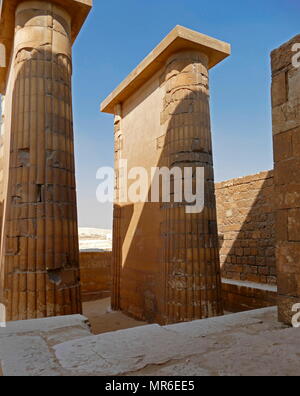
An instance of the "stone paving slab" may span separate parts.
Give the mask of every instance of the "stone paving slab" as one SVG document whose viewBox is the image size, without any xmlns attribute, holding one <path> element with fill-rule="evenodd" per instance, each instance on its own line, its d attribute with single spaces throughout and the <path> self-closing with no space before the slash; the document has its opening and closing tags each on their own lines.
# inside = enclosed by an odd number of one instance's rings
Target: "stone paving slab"
<svg viewBox="0 0 300 396">
<path fill-rule="evenodd" d="M 90 333 L 85 318 L 81 316 L 56 318 L 12 324 L 6 329 L 7 333 L 0 336 L 0 358 L 2 362 L 3 375 L 10 376 L 22 375 L 27 376 L 79 376 L 94 375 L 101 376 L 122 375 L 151 376 L 191 376 L 259 376 L 300 375 L 300 329 L 289 328 L 277 322 L 277 308 L 269 308 L 252 311 L 215 318 L 168 326 L 151 325 L 94 336 Z M 13 331 L 10 335 L 9 328 Z"/>
<path fill-rule="evenodd" d="M 231 330 L 238 326 L 240 327 L 244 327 L 257 324 L 267 320 L 267 318 L 273 320 L 276 313 L 276 308 L 272 308 L 243 312 L 236 314 L 232 314 L 220 317 L 216 317 L 203 320 L 198 320 L 196 321 L 166 326 L 164 328 L 171 331 L 182 335 L 196 338 L 203 337 L 209 335 L 221 333 Z"/>
<path fill-rule="evenodd" d="M 268 331 L 262 334 L 249 337 L 248 335 L 238 333 L 229 338 L 223 340 L 225 348 L 207 354 L 200 357 L 196 357 L 193 362 L 219 376 L 245 376 L 249 375 L 262 376 L 300 376 L 300 330 L 290 328 L 276 331 Z"/>
<path fill-rule="evenodd" d="M 159 366 L 174 361 L 178 361 L 190 356 L 199 355 L 203 356 L 219 348 L 223 344 L 219 342 L 221 335 L 236 331 L 254 325 L 259 325 L 265 322 L 275 322 L 277 311 L 274 307 L 260 310 L 197 321 L 161 327 L 157 325 L 146 326 L 90 337 L 61 344 L 54 347 L 57 358 L 63 368 L 82 375 L 86 374 L 101 375 L 123 375 L 127 373 L 136 372 L 152 365 Z M 199 372 L 210 372 L 203 368 Z M 183 371 L 179 369 L 178 376 Z"/>
<path fill-rule="evenodd" d="M 4 376 L 58 376 L 63 374 L 63 370 L 56 360 L 52 347 L 59 343 L 88 336 L 91 334 L 86 317 L 79 315 L 68 316 L 13 322 L 8 322 L 6 328 L 0 328 L 0 360 L 2 372 Z"/>
<path fill-rule="evenodd" d="M 22 333 L 22 334 L 34 332 L 40 332 L 47 333 L 50 331 L 68 327 L 80 327 L 87 330 L 88 328 L 88 319 L 81 315 L 71 315 L 69 316 L 64 316 L 54 317 L 39 319 L 20 321 L 12 322 L 7 322 L 5 327 L 0 329 L 0 337 L 8 335 L 18 334 Z"/>
<path fill-rule="evenodd" d="M 55 376 L 59 375 L 60 367 L 55 361 L 53 355 L 49 350 L 47 343 L 42 337 L 36 336 L 11 336 L 0 339 L 0 355 L 2 370 L 4 376 Z"/>
<path fill-rule="evenodd" d="M 204 353 L 209 347 L 210 343 L 206 341 L 198 342 L 197 346 L 192 338 L 188 337 L 184 337 L 157 325 L 151 325 L 116 332 L 103 334 L 79 340 L 72 341 L 59 345 L 54 348 L 58 360 L 64 369 L 75 371 L 82 373 L 91 373 L 101 375 L 120 375 L 124 373 L 141 369 L 152 364 L 163 364 L 174 359 L 181 359 L 187 354 L 193 353 L 196 348 L 199 353 Z"/>
</svg>

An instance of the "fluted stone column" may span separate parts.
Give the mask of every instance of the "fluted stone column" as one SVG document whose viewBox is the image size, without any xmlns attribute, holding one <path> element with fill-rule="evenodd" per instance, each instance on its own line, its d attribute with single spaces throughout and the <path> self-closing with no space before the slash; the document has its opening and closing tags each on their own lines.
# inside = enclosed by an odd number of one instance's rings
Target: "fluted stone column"
<svg viewBox="0 0 300 396">
<path fill-rule="evenodd" d="M 162 122 L 167 124 L 167 129 L 163 154 L 163 165 L 171 169 L 175 167 L 181 168 L 183 173 L 185 167 L 192 167 L 193 179 L 192 183 L 195 188 L 196 181 L 196 167 L 204 168 L 205 179 L 204 184 L 205 197 L 204 208 L 202 212 L 191 214 L 186 213 L 186 202 L 166 204 L 162 206 L 165 220 L 162 235 L 165 239 L 164 254 L 166 273 L 166 317 L 169 322 L 175 322 L 198 319 L 223 314 L 221 291 L 220 264 L 219 258 L 213 164 L 209 97 L 208 56 L 198 51 L 183 51 L 173 55 L 167 60 L 165 75 L 165 93 L 162 117 Z"/>
<path fill-rule="evenodd" d="M 11 115 L 10 136 L 7 140 L 9 163 L 7 171 L 6 194 L 4 198 L 4 207 L 3 230 L 1 248 L 2 298 L 7 310 L 7 320 L 16 320 L 81 313 L 79 257 L 74 159 L 71 80 L 72 72 L 72 39 L 71 35 L 72 23 L 69 12 L 51 1 L 25 1 L 18 5 L 15 12 L 15 31 L 8 90 L 6 94 L 11 100 Z"/>
<path fill-rule="evenodd" d="M 223 314 L 214 185 L 209 96 L 208 71 L 230 55 L 230 45 L 181 26 L 176 26 L 166 37 L 104 101 L 101 106 L 102 111 L 115 115 L 115 158 L 125 160 L 128 172 L 144 169 L 144 174 L 152 175 L 147 189 L 148 197 L 135 201 L 128 198 L 118 199 L 122 190 L 136 185 L 136 180 L 131 184 L 131 176 L 116 162 L 116 202 L 114 210 L 113 298 L 113 309 L 121 310 L 133 317 L 153 323 L 168 324 L 215 316 Z M 200 207 L 192 213 L 191 204 L 179 199 L 163 199 L 162 184 L 168 191 L 166 178 L 153 176 L 153 168 L 163 174 L 174 172 L 175 167 L 192 169 L 191 185 L 196 185 L 196 168 L 204 169 L 204 210 Z M 171 177 L 171 194 L 175 195 L 175 179 Z M 179 169 L 176 175 L 176 184 L 183 178 Z M 124 183 L 124 173 L 128 180 Z"/>
</svg>

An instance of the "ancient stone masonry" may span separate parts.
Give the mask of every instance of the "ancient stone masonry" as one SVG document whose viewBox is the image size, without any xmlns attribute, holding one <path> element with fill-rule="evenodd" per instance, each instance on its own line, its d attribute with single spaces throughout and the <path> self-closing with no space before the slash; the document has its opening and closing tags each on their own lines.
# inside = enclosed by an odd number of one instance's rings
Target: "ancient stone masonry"
<svg viewBox="0 0 300 396">
<path fill-rule="evenodd" d="M 4 170 L 5 178 L 2 198 L 3 212 L 3 220 L 1 244 L 1 290 L 2 300 L 7 307 L 7 320 L 16 320 L 81 313 L 79 267 L 79 255 L 75 179 L 71 81 L 72 71 L 72 42 L 75 38 L 73 14 L 76 8 L 81 12 L 84 6 L 86 15 L 91 5 L 88 1 L 74 1 L 68 0 L 63 2 L 49 1 L 4 1 L 1 19 L 2 32 L 9 31 L 10 27 L 5 25 L 10 19 L 14 21 L 14 42 L 11 52 L 11 64 L 7 74 L 5 93 L 4 130 L 4 146 L 7 166 Z"/>
<path fill-rule="evenodd" d="M 222 282 L 222 291 L 224 310 L 231 312 L 237 312 L 277 305 L 277 283 L 275 253 L 275 215 L 273 202 L 274 196 L 273 192 L 274 186 L 273 170 L 257 174 L 230 180 L 215 184 L 217 208 Z M 83 302 L 110 296 L 112 280 L 111 268 L 112 254 L 114 254 L 114 270 L 121 268 L 117 265 L 121 249 L 117 246 L 120 236 L 118 204 L 116 205 L 114 226 L 116 230 L 115 241 L 116 247 L 114 252 L 81 252 L 80 257 L 81 285 L 81 293 Z M 115 273 L 113 278 L 115 283 L 113 297 L 119 299 L 120 295 L 115 292 L 119 286 L 119 277 Z M 120 302 L 114 300 L 114 309 L 120 309 Z M 166 214 L 169 208 L 166 204 L 163 208 Z M 166 231 L 163 237 L 169 236 Z"/>
<path fill-rule="evenodd" d="M 205 167 L 205 208 L 201 213 L 193 214 L 186 214 L 186 201 L 180 204 L 166 203 L 162 205 L 163 218 L 161 231 L 164 244 L 163 253 L 163 263 L 165 270 L 166 308 L 166 316 L 170 322 L 177 322 L 191 319 L 222 315 L 222 301 L 220 293 L 220 269 L 216 217 L 216 204 L 215 200 L 211 134 L 210 129 L 209 89 L 208 80 L 208 57 L 200 52 L 189 52 L 185 51 L 177 53 L 168 59 L 164 78 L 164 108 L 162 114 L 162 124 L 167 127 L 162 154 L 161 166 L 165 166 L 171 169 L 175 167 L 191 167 L 195 176 L 197 167 Z"/>
<path fill-rule="evenodd" d="M 208 70 L 230 54 L 230 45 L 178 26 L 154 50 L 102 104 L 102 111 L 115 114 L 115 144 L 117 177 L 116 184 L 116 203 L 114 213 L 113 309 L 120 309 L 137 318 L 151 322 L 174 323 L 223 314 L 221 292 L 220 269 L 218 246 L 210 122 Z M 192 169 L 192 181 L 195 185 L 195 167 L 205 167 L 205 209 L 200 213 L 186 213 L 186 203 L 148 202 L 122 202 L 118 199 L 122 193 L 120 187 L 124 173 L 118 166 L 119 159 L 128 160 L 128 171 L 134 167 L 144 167 L 149 173 L 152 167 L 183 168 L 188 166 Z M 173 178 L 171 188 L 173 194 L 175 181 Z"/>
<path fill-rule="evenodd" d="M 275 254 L 275 217 L 273 199 L 274 201 L 274 188 L 273 171 L 263 172 L 256 175 L 239 178 L 216 184 L 217 212 L 220 243 L 220 254 L 222 273 L 222 277 L 238 281 L 245 281 L 273 285 L 277 285 Z"/>
<path fill-rule="evenodd" d="M 111 295 L 112 285 L 112 276 L 111 272 L 112 264 L 112 251 L 80 251 L 80 263 L 81 285 L 81 294 L 83 302 L 96 300 L 112 296 Z"/>
<path fill-rule="evenodd" d="M 293 45 L 300 42 L 300 36 L 296 36 L 294 39 L 272 52 L 272 94 L 274 151 L 275 169 L 274 174 L 276 222 L 276 254 L 278 281 L 279 305 L 279 317 L 281 321 L 291 325 L 291 319 L 294 314 L 292 310 L 293 304 L 300 304 L 300 68 L 293 65 L 292 60 L 294 56 Z"/>
</svg>

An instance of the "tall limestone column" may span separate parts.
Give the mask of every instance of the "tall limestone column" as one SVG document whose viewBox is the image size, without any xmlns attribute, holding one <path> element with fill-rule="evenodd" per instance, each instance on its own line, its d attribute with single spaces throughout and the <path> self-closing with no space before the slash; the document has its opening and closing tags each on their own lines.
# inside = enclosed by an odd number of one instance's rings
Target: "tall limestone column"
<svg viewBox="0 0 300 396">
<path fill-rule="evenodd" d="M 163 324 L 182 322 L 223 314 L 222 302 L 214 185 L 210 117 L 208 71 L 230 55 L 231 49 L 229 44 L 177 25 L 165 38 L 107 98 L 101 105 L 102 111 L 115 115 L 116 198 L 114 212 L 113 298 L 113 307 L 141 320 Z M 205 195 L 204 210 L 200 209 L 197 213 L 187 213 L 190 205 L 184 200 L 176 203 L 174 199 L 149 199 L 153 192 L 153 184 L 159 185 L 152 173 L 153 168 L 170 171 L 174 168 L 180 168 L 175 180 L 171 178 L 171 195 L 175 190 L 175 181 L 182 179 L 182 168 L 188 168 L 192 172 L 189 180 L 194 187 L 196 183 L 196 168 L 204 169 L 204 185 Z M 122 193 L 133 191 L 145 194 L 142 199 L 133 200 Z M 148 175 L 149 184 L 140 186 L 139 180 L 145 180 L 144 175 Z M 134 177 L 142 170 L 143 177 Z M 158 195 L 162 198 L 162 189 Z"/>
<path fill-rule="evenodd" d="M 10 56 L 10 63 L 5 77 L 4 146 L 4 173 L 2 201 L 3 215 L 1 245 L 1 300 L 6 307 L 7 320 L 18 320 L 81 313 L 76 195 L 74 157 L 71 80 L 72 72 L 72 44 L 91 6 L 90 1 L 10 1 L 4 1 L 2 12 L 0 39 L 12 34 L 13 44 L 11 50 L 9 45 L 12 41 L 6 40 L 7 51 Z M 14 23 L 14 30 L 8 23 Z"/>
<path fill-rule="evenodd" d="M 162 234 L 165 241 L 164 254 L 166 273 L 166 315 L 169 322 L 185 321 L 220 315 L 223 313 L 222 305 L 220 267 L 216 210 L 210 117 L 209 78 L 208 70 L 209 58 L 206 54 L 199 51 L 183 51 L 174 54 L 168 59 L 164 76 L 165 95 L 162 116 L 162 121 L 167 127 L 161 166 L 165 166 L 171 169 L 176 168 L 191 168 L 193 176 L 191 182 L 194 188 L 196 183 L 196 168 L 204 167 L 204 210 L 198 213 L 186 213 L 186 202 L 165 204 L 161 207 L 164 214 L 163 230 Z M 175 182 L 173 178 L 171 190 L 175 191 Z"/>
</svg>

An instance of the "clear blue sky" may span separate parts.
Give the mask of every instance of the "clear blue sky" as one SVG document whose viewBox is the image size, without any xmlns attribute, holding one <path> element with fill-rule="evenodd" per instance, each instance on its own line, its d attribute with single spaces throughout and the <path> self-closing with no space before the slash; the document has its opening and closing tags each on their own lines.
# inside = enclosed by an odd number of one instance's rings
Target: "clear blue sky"
<svg viewBox="0 0 300 396">
<path fill-rule="evenodd" d="M 94 0 L 94 7 L 74 47 L 74 108 L 79 216 L 79 226 L 110 228 L 112 219 L 111 205 L 102 205 L 96 201 L 96 170 L 102 166 L 113 166 L 113 116 L 100 113 L 99 108 L 101 102 L 177 24 L 185 26 L 228 42 L 232 44 L 232 56 L 211 71 L 211 102 L 216 182 L 269 169 L 273 167 L 272 148 L 270 91 L 270 51 L 300 32 L 300 0 L 157 0 Z"/>
</svg>

